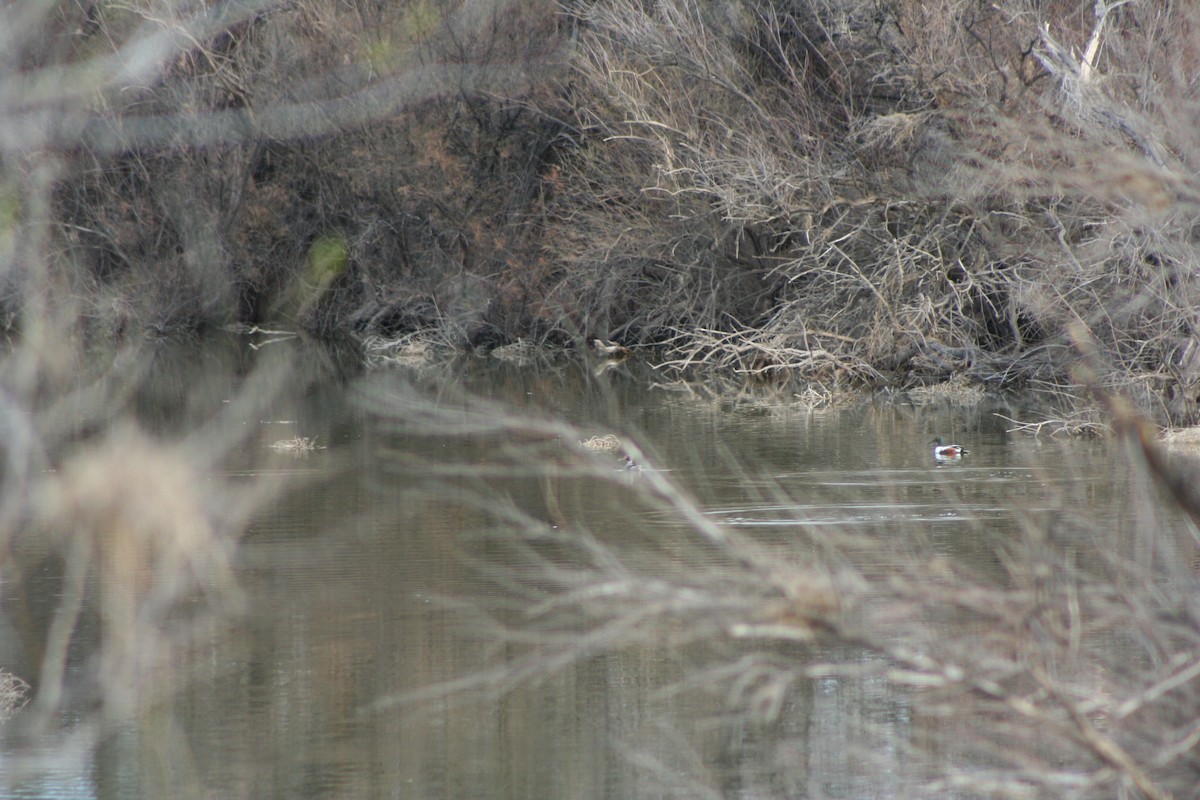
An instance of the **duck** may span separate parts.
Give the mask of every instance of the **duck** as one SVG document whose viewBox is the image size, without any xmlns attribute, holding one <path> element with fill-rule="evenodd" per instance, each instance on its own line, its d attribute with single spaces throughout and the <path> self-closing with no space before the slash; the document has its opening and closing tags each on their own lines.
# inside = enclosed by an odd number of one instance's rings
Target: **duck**
<svg viewBox="0 0 1200 800">
<path fill-rule="evenodd" d="M 968 455 L 970 451 L 958 444 L 945 444 L 940 436 L 933 439 L 929 444 L 933 446 L 933 455 L 936 460 L 948 461 L 949 460 L 958 460 L 963 456 Z"/>
<path fill-rule="evenodd" d="M 628 455 L 625 455 L 623 461 L 624 470 L 629 471 L 641 471 L 642 467 Z"/>
</svg>

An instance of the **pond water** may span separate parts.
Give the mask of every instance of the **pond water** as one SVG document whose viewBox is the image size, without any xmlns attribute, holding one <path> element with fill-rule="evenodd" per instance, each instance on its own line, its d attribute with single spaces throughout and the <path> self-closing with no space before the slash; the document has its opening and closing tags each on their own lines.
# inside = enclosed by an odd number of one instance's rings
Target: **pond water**
<svg viewBox="0 0 1200 800">
<path fill-rule="evenodd" d="M 254 352 L 236 337 L 212 347 L 162 345 L 132 402 L 146 427 L 166 435 L 238 425 L 209 476 L 232 489 L 283 478 L 283 491 L 255 515 L 230 556 L 241 600 L 218 624 L 181 625 L 168 680 L 147 681 L 155 700 L 135 702 L 128 718 L 93 723 L 97 661 L 105 624 L 89 587 L 65 666 L 65 698 L 53 726 L 10 721 L 0 759 L 0 792 L 6 797 L 213 797 L 616 798 L 690 796 L 899 797 L 910 789 L 906 742 L 920 735 L 904 694 L 881 682 L 822 679 L 792 691 L 765 725 L 737 716 L 728 691 L 686 691 L 695 649 L 666 635 L 616 650 L 599 649 L 519 680 L 501 669 L 525 650 L 490 626 L 518 624 L 549 589 L 505 579 L 524 551 L 506 545 L 503 532 L 529 523 L 563 535 L 584 535 L 634 562 L 644 553 L 663 569 L 704 570 L 714 560 L 669 505 L 638 502 L 638 482 L 657 476 L 679 487 L 705 521 L 773 547 L 787 547 L 800 525 L 899 537 L 920 529 L 946 557 L 968 562 L 982 574 L 998 572 L 999 544 L 1014 536 L 1022 515 L 1065 513 L 1075 503 L 1093 513 L 1122 515 L 1130 488 L 1104 444 L 1092 441 L 1046 442 L 1006 434 L 1003 406 L 889 401 L 812 411 L 797 399 L 765 390 L 718 398 L 660 383 L 663 378 L 633 361 L 597 375 L 574 362 L 523 366 L 483 359 L 452 370 L 388 369 L 361 375 L 352 356 L 281 342 Z M 35 653 L 43 651 L 65 592 L 63 568 L 50 565 L 6 593 L 0 665 L 36 683 Z M 643 471 L 625 471 L 613 453 L 580 454 L 579 440 L 613 433 L 636 446 Z M 230 415 L 240 393 L 271 360 L 287 364 L 289 377 L 258 394 L 251 414 Z M 926 443 L 935 435 L 963 441 L 973 452 L 959 464 L 936 464 Z M 869 731 L 877 764 L 865 771 L 851 746 Z M 315 449 L 275 452 L 273 443 L 306 436 Z M 863 569 L 886 575 L 888 550 Z M 868 654 L 837 653 L 831 659 L 871 658 Z"/>
</svg>

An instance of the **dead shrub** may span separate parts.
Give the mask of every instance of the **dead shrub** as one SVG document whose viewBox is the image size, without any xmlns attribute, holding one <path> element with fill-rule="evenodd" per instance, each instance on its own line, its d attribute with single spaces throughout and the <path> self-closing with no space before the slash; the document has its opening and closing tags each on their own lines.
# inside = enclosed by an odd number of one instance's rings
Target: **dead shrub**
<svg viewBox="0 0 1200 800">
<path fill-rule="evenodd" d="M 1161 46 L 1196 25 L 1185 8 L 982 6 L 971 1 L 922 4 L 821 3 L 803 9 L 751 2 L 714 9 L 682 0 L 652 7 L 622 2 L 577 8 L 580 44 L 576 151 L 564 163 L 566 189 L 555 194 L 556 256 L 571 267 L 556 295 L 584 330 L 671 343 L 670 365 L 744 368 L 737 352 L 711 348 L 713 337 L 778 351 L 771 367 L 805 378 L 816 377 L 809 357 L 788 360 L 787 352 L 829 352 L 834 361 L 863 363 L 857 376 L 920 383 L 962 374 L 992 387 L 1033 389 L 1057 401 L 1071 397 L 1069 324 L 1080 319 L 1091 325 L 1111 360 L 1110 383 L 1140 395 L 1141 407 L 1161 422 L 1187 422 L 1196 414 L 1190 361 L 1195 302 L 1188 240 L 1195 193 L 1185 175 L 1197 142 L 1178 111 L 1188 107 L 1191 48 Z"/>
</svg>

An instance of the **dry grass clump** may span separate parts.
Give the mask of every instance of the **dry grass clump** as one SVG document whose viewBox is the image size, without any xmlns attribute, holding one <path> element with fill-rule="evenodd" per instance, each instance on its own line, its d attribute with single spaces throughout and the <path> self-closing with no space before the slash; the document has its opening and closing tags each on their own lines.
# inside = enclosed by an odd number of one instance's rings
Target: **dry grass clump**
<svg viewBox="0 0 1200 800">
<path fill-rule="evenodd" d="M 618 450 L 622 448 L 622 444 L 619 438 L 612 434 L 607 434 L 603 435 L 594 435 L 586 440 L 580 440 L 579 446 L 587 450 L 607 452 Z"/>
<path fill-rule="evenodd" d="M 534 363 L 546 356 L 545 351 L 535 343 L 520 337 L 517 341 L 493 349 L 490 354 L 492 358 L 523 366 Z"/>
<path fill-rule="evenodd" d="M 1194 426 L 1192 427 L 1164 431 L 1161 438 L 1164 444 L 1170 447 L 1177 447 L 1185 449 L 1200 448 L 1200 427 Z"/>
<path fill-rule="evenodd" d="M 319 449 L 324 449 L 324 446 L 317 444 L 316 439 L 312 437 L 295 436 L 287 439 L 278 440 L 270 445 L 272 450 L 278 453 L 283 453 L 299 457 L 307 455 Z"/>
<path fill-rule="evenodd" d="M 957 376 L 952 380 L 927 386 L 916 386 L 907 391 L 907 396 L 919 405 L 926 405 L 936 403 L 948 403 L 954 405 L 972 405 L 983 401 L 986 397 L 986 390 L 982 385 L 973 382 L 963 376 Z"/>
<path fill-rule="evenodd" d="M 453 346 L 432 332 L 423 330 L 396 337 L 373 335 L 365 337 L 361 343 L 366 363 L 371 367 L 400 366 L 419 368 L 444 363 L 456 354 Z"/>
<path fill-rule="evenodd" d="M 19 677 L 7 671 L 0 670 L 0 723 L 23 707 L 28 702 L 30 695 L 30 687 L 28 683 Z"/>
</svg>

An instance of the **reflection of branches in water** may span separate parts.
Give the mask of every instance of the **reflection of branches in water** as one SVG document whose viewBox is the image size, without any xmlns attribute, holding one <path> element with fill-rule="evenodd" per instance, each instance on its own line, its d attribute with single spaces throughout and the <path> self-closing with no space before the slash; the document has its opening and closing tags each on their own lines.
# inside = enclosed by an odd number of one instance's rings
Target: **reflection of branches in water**
<svg viewBox="0 0 1200 800">
<path fill-rule="evenodd" d="M 616 542 L 586 525 L 573 507 L 557 503 L 552 523 L 481 491 L 463 501 L 487 510 L 496 526 L 487 556 L 474 564 L 507 601 L 458 599 L 453 605 L 506 647 L 496 667 L 408 695 L 379 698 L 373 711 L 432 696 L 455 696 L 474 691 L 504 693 L 603 654 L 653 647 L 687 654 L 688 671 L 666 693 L 716 692 L 743 723 L 766 727 L 783 741 L 804 727 L 790 716 L 814 712 L 796 704 L 828 680 L 864 698 L 879 692 L 908 709 L 903 729 L 889 716 L 865 714 L 860 734 L 838 743 L 867 780 L 927 796 L 1052 796 L 1107 797 L 1126 790 L 1145 797 L 1183 796 L 1195 786 L 1200 769 L 1189 754 L 1200 733 L 1200 694 L 1195 679 L 1200 659 L 1200 619 L 1189 537 L 1178 538 L 1178 514 L 1157 504 L 1154 488 L 1139 492 L 1133 522 L 1014 509 L 1020 531 L 1006 541 L 962 510 L 959 535 L 997 544 L 993 572 L 953 559 L 925 526 L 810 526 L 798 521 L 791 541 L 763 543 L 715 520 L 664 470 L 648 469 L 633 481 L 593 455 L 567 447 L 552 471 L 611 486 L 616 494 L 605 530 L 641 530 Z M 468 436 L 504 426 L 518 440 L 556 430 L 567 444 L 584 440 L 576 431 L 491 410 L 489 414 L 468 414 L 456 428 Z M 647 769 L 663 768 L 661 748 L 644 752 Z M 675 731 L 681 746 L 698 747 L 697 739 Z M 794 504 L 780 488 L 768 499 Z M 702 771 L 680 778 L 705 783 Z M 774 769 L 804 771 L 800 762 Z"/>
<path fill-rule="evenodd" d="M 1057 417 L 1032 421 L 1023 421 L 1000 414 L 996 415 L 1010 424 L 1008 433 L 1021 433 L 1038 436 L 1046 432 L 1051 436 L 1086 437 L 1099 436 L 1111 431 L 1111 424 L 1098 420 L 1081 419 L 1078 411 L 1074 417 Z"/>
<path fill-rule="evenodd" d="M 772 330 L 753 330 L 726 332 L 695 328 L 678 334 L 666 343 L 671 355 L 658 367 L 678 373 L 699 368 L 730 371 L 751 376 L 764 376 L 794 372 L 809 377 L 823 376 L 836 382 L 848 381 L 858 384 L 880 380 L 880 374 L 863 359 L 855 355 L 835 352 L 818 344 L 824 339 L 844 340 L 848 338 L 829 333 L 815 333 L 810 336 L 785 335 Z"/>
</svg>

